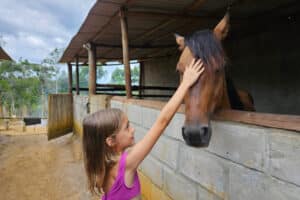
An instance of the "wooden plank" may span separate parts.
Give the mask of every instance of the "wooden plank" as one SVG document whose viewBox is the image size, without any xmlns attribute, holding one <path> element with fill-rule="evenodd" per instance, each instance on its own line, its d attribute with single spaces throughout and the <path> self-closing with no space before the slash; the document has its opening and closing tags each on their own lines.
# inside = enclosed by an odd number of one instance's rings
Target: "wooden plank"
<svg viewBox="0 0 300 200">
<path fill-rule="evenodd" d="M 184 9 L 184 12 L 195 11 L 196 11 L 208 0 L 193 0 L 195 1 Z"/>
<path fill-rule="evenodd" d="M 128 40 L 128 28 L 127 21 L 124 8 L 121 8 L 120 11 L 120 17 L 121 27 L 122 37 L 123 63 L 125 67 L 125 76 L 126 90 L 126 94 L 127 98 L 131 98 L 132 97 L 131 90 L 131 75 L 129 59 L 129 55 Z"/>
<path fill-rule="evenodd" d="M 79 86 L 80 88 L 79 83 L 79 58 L 80 57 L 76 56 L 76 94 L 79 95 L 80 93 Z"/>
<path fill-rule="evenodd" d="M 165 55 L 161 56 L 157 56 L 153 57 L 148 56 L 142 57 L 135 57 L 131 59 L 133 60 L 145 61 L 149 60 L 158 59 L 169 57 L 170 57 L 170 55 Z M 123 57 L 97 57 L 97 60 L 113 61 L 118 61 L 122 62 Z M 79 56 L 79 58 L 83 59 L 87 59 L 87 57 L 83 56 Z"/>
<path fill-rule="evenodd" d="M 154 49 L 169 48 L 176 47 L 176 45 L 172 44 L 168 44 L 170 45 L 154 45 L 156 46 L 150 45 L 128 45 L 129 48 L 140 49 Z M 113 45 L 100 43 L 96 43 L 95 45 L 96 47 L 100 47 L 117 48 L 122 48 L 122 45 Z M 114 50 L 109 50 L 112 51 Z"/>
<path fill-rule="evenodd" d="M 213 120 L 218 120 L 236 122 L 243 123 L 260 126 L 275 128 L 300 132 L 300 116 L 292 115 L 273 114 L 265 113 L 248 112 L 244 111 L 232 110 L 221 110 L 213 116 Z M 125 99 L 121 97 L 113 97 L 112 100 L 122 101 L 121 102 L 134 104 L 143 106 L 156 109 L 161 110 L 166 103 L 166 102 L 146 100 L 129 99 Z M 177 112 L 185 113 L 184 105 L 182 105 Z"/>
<path fill-rule="evenodd" d="M 300 131 L 300 116 L 287 115 L 262 113 L 248 112 L 236 110 L 222 110 L 220 111 L 214 115 L 214 119 L 220 120 L 231 121 L 257 125 L 275 128 L 279 128 L 283 129 L 290 130 Z"/>
</svg>

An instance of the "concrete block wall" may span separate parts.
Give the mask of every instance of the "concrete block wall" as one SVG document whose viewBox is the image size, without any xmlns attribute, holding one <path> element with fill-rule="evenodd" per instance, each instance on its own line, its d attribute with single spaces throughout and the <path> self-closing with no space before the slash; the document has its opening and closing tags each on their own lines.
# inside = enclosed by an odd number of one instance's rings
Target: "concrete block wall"
<svg viewBox="0 0 300 200">
<path fill-rule="evenodd" d="M 73 132 L 79 135 L 82 135 L 82 122 L 84 118 L 84 117 L 88 115 L 88 111 L 87 106 L 89 100 L 88 96 L 80 95 L 74 95 L 73 98 Z"/>
<path fill-rule="evenodd" d="M 212 124 L 213 133 L 209 147 L 203 149 L 188 147 L 184 142 L 181 136 L 181 128 L 184 122 L 184 115 L 181 113 L 177 113 L 151 152 L 142 163 L 140 167 L 140 173 L 142 184 L 142 195 L 144 200 L 157 199 L 168 199 L 181 200 L 185 199 L 194 200 L 219 200 L 223 199 L 238 200 L 251 200 L 255 199 L 266 200 L 298 200 L 300 196 L 300 133 L 231 122 L 213 121 Z M 135 137 L 137 141 L 141 140 L 154 122 L 159 113 L 159 110 L 116 100 L 111 100 L 111 107 L 119 108 L 126 112 L 131 123 L 136 129 Z"/>
</svg>

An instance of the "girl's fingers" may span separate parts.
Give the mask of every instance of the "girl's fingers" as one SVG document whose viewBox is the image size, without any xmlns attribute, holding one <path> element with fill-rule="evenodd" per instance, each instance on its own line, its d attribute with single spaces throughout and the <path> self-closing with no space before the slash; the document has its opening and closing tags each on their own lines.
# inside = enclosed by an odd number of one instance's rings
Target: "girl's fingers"
<svg viewBox="0 0 300 200">
<path fill-rule="evenodd" d="M 203 64 L 201 60 L 199 60 L 195 63 L 194 68 L 194 69 L 198 71 L 199 70 L 201 69 Z"/>
<path fill-rule="evenodd" d="M 201 62 L 199 66 L 198 70 L 202 70 L 203 69 L 204 71 L 203 62 Z"/>
<path fill-rule="evenodd" d="M 186 68 L 186 69 L 190 69 L 198 71 L 203 67 L 203 63 L 201 59 L 197 59 L 197 61 L 194 57 L 191 62 Z"/>
<path fill-rule="evenodd" d="M 205 68 L 200 68 L 202 69 L 198 72 L 201 74 L 203 73 L 204 69 Z"/>
<path fill-rule="evenodd" d="M 190 66 L 194 66 L 192 65 L 194 64 L 196 60 L 197 59 L 193 58 L 190 64 Z"/>
<path fill-rule="evenodd" d="M 192 69 L 196 69 L 199 63 L 199 61 L 196 61 L 192 67 Z"/>
</svg>

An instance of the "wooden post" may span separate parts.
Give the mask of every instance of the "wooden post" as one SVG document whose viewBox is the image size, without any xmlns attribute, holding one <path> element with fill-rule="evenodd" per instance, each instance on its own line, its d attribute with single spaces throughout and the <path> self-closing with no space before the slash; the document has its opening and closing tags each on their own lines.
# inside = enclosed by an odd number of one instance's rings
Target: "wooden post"
<svg viewBox="0 0 300 200">
<path fill-rule="evenodd" d="M 72 65 L 69 61 L 68 66 L 68 79 L 69 93 L 72 94 Z"/>
<path fill-rule="evenodd" d="M 88 56 L 89 72 L 89 83 L 88 81 L 89 89 L 89 95 L 93 95 L 96 94 L 96 46 L 92 43 L 88 43 L 84 45 L 84 48 L 86 48 L 88 52 Z"/>
<path fill-rule="evenodd" d="M 80 57 L 76 56 L 76 94 L 79 95 L 80 94 L 79 85 L 79 58 Z"/>
<path fill-rule="evenodd" d="M 0 100 L 0 118 L 4 117 L 3 116 L 3 112 L 1 98 Z"/>
<path fill-rule="evenodd" d="M 140 67 L 139 82 L 139 93 L 140 99 L 141 97 L 144 93 L 142 87 L 142 86 L 146 85 L 144 83 L 144 61 L 140 61 Z"/>
<path fill-rule="evenodd" d="M 123 58 L 123 62 L 125 69 L 125 80 L 126 86 L 125 84 L 126 90 L 126 96 L 127 98 L 131 98 L 132 97 L 131 90 L 131 75 L 129 59 L 129 55 L 128 40 L 128 32 L 127 27 L 128 29 L 127 23 L 127 19 L 125 13 L 125 9 L 121 7 L 120 12 L 121 31 L 122 33 L 122 42 Z"/>
</svg>

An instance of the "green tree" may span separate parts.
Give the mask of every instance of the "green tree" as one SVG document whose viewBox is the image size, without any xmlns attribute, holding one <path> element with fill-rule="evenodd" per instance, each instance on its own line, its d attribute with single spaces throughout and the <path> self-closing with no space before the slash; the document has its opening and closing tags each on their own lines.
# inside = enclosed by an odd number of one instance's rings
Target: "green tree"
<svg viewBox="0 0 300 200">
<path fill-rule="evenodd" d="M 88 88 L 89 72 L 89 67 L 87 66 L 81 66 L 79 69 L 79 84 L 81 88 Z M 107 75 L 107 71 L 101 66 L 97 66 L 97 69 L 96 73 L 97 79 L 101 79 L 103 77 Z M 76 83 L 76 75 L 75 70 L 72 71 L 73 83 L 73 87 L 75 87 Z"/>
<path fill-rule="evenodd" d="M 139 83 L 140 68 L 141 67 L 136 66 L 135 67 L 131 67 L 131 80 L 133 85 L 138 85 Z"/>
<path fill-rule="evenodd" d="M 1 106 L 5 107 L 8 111 L 10 116 L 13 115 L 25 115 L 34 113 L 38 109 L 41 99 L 42 89 L 41 85 L 43 85 L 49 79 L 53 76 L 54 69 L 50 67 L 46 67 L 36 64 L 29 63 L 27 60 L 21 60 L 17 63 L 18 62 L 5 61 L 0 63 L 0 90 Z M 23 113 L 24 110 L 29 113 Z"/>
<path fill-rule="evenodd" d="M 67 72 L 63 70 L 63 71 L 60 72 L 58 78 L 57 83 L 58 81 L 58 92 L 60 93 L 64 93 L 68 92 L 68 77 Z"/>
<path fill-rule="evenodd" d="M 43 59 L 41 64 L 46 67 L 50 67 L 54 69 L 55 71 L 55 93 L 59 93 L 57 92 L 61 89 L 58 88 L 58 78 L 60 71 L 60 67 L 58 63 L 60 58 L 62 55 L 64 51 L 64 48 L 56 48 L 52 51 L 51 51 L 47 57 Z M 47 86 L 44 83 L 43 87 Z M 52 90 L 51 93 L 54 93 Z M 45 87 L 44 89 L 46 89 Z"/>
<path fill-rule="evenodd" d="M 120 84 L 124 85 L 125 83 L 125 81 L 124 68 L 116 68 L 113 72 L 111 76 L 111 82 L 115 84 Z M 135 67 L 131 67 L 131 77 L 132 85 L 138 85 L 139 81 L 139 77 L 140 71 L 138 66 L 133 66 Z"/>
<path fill-rule="evenodd" d="M 114 70 L 112 74 L 111 79 L 112 83 L 119 84 L 123 84 L 121 85 L 125 84 L 124 69 L 118 68 Z"/>
</svg>

